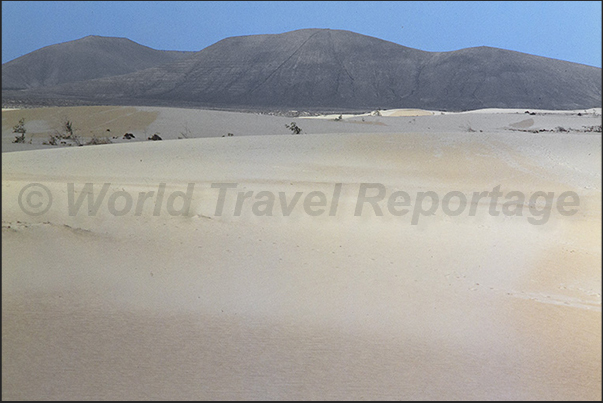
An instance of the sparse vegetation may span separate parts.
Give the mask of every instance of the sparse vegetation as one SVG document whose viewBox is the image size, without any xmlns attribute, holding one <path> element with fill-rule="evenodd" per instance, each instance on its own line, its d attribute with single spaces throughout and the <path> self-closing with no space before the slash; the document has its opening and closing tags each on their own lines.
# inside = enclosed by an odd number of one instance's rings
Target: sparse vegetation
<svg viewBox="0 0 603 403">
<path fill-rule="evenodd" d="M 602 133 L 602 125 L 599 125 L 595 126 L 582 126 L 586 129 L 583 131 L 588 132 L 595 132 Z"/>
<path fill-rule="evenodd" d="M 285 127 L 291 130 L 293 134 L 299 134 L 303 131 L 302 130 L 295 122 L 293 122 L 289 125 L 285 124 Z"/>
<path fill-rule="evenodd" d="M 72 137 L 74 134 L 73 126 L 73 122 L 66 120 L 64 123 L 64 128 L 66 135 L 64 138 L 72 138 Z"/>
<path fill-rule="evenodd" d="M 81 146 L 82 144 L 78 136 L 76 136 L 74 127 L 73 126 L 73 122 L 68 119 L 65 119 L 63 123 L 63 129 L 65 133 L 66 134 L 62 135 L 61 139 L 66 140 L 70 140 L 78 146 Z M 64 144 L 67 142 L 63 141 L 60 143 Z"/>
<path fill-rule="evenodd" d="M 472 128 L 471 124 L 470 123 L 466 123 L 468 124 L 462 125 L 459 127 L 461 128 L 468 132 L 476 132 L 476 130 Z"/>
<path fill-rule="evenodd" d="M 602 133 L 602 125 L 595 125 L 593 126 L 584 126 L 580 129 L 572 128 L 567 128 L 560 126 L 558 126 L 552 129 L 511 129 L 509 130 L 516 131 L 533 133 L 552 132 L 560 133 L 581 132 L 589 132 Z"/>
<path fill-rule="evenodd" d="M 58 140 L 57 136 L 50 135 L 49 140 L 48 142 L 44 142 L 41 144 L 47 145 L 51 145 L 55 146 L 58 145 Z"/>
<path fill-rule="evenodd" d="M 178 138 L 183 139 L 181 138 L 187 139 L 191 137 L 191 133 L 187 123 L 185 123 L 184 126 L 184 131 L 181 131 L 180 134 L 181 136 Z"/>
<path fill-rule="evenodd" d="M 26 130 L 24 126 L 25 120 L 25 118 L 21 118 L 18 124 L 14 126 L 13 127 L 13 133 L 18 133 L 21 135 L 15 136 L 15 141 L 14 139 L 13 143 L 23 143 L 25 142 L 25 138 Z"/>
<path fill-rule="evenodd" d="M 73 122 L 68 119 L 65 119 L 62 124 L 61 131 L 55 130 L 55 135 L 50 135 L 49 141 L 42 144 L 49 145 L 59 145 L 70 146 L 74 145 L 81 146 L 83 145 L 80 138 L 75 134 L 75 130 L 76 130 L 73 126 Z"/>
<path fill-rule="evenodd" d="M 110 144 L 113 142 L 107 137 L 105 137 L 100 139 L 95 136 L 93 136 L 92 139 L 85 143 L 85 145 L 93 145 L 106 144 Z"/>
</svg>

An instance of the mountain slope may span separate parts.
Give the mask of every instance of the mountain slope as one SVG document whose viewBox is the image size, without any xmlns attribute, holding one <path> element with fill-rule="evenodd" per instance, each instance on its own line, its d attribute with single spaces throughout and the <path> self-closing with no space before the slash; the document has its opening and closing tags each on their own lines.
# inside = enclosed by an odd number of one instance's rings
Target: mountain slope
<svg viewBox="0 0 603 403">
<path fill-rule="evenodd" d="M 176 60 L 185 57 L 193 52 L 164 51 L 152 49 L 125 38 L 121 38 L 94 36 L 88 36 L 81 39 L 45 47 L 8 62 L 2 65 L 2 89 L 15 89 L 36 88 L 130 73 Z"/>
<path fill-rule="evenodd" d="M 373 108 L 401 108 L 405 107 L 447 110 L 461 110 L 493 107 L 559 109 L 591 108 L 601 105 L 601 69 L 569 62 L 487 47 L 472 48 L 449 52 L 427 52 L 347 31 L 323 29 L 306 29 L 275 35 L 257 35 L 228 38 L 187 57 L 159 66 L 121 76 L 108 77 L 25 92 L 27 96 L 72 97 L 96 101 L 147 104 L 191 104 L 216 107 L 325 109 L 330 108 L 366 109 Z"/>
</svg>

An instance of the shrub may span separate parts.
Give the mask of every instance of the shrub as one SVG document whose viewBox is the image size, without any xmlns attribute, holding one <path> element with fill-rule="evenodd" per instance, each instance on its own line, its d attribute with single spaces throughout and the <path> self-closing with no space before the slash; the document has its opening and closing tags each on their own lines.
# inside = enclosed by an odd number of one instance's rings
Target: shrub
<svg viewBox="0 0 603 403">
<path fill-rule="evenodd" d="M 19 136 L 15 136 L 15 141 L 14 139 L 13 143 L 24 143 L 26 130 L 24 126 L 25 118 L 21 118 L 18 124 L 14 126 L 13 127 L 13 133 L 17 133 L 21 134 Z"/>
<path fill-rule="evenodd" d="M 66 120 L 64 123 L 64 127 L 65 133 L 66 133 L 64 137 L 65 139 L 69 139 L 73 137 L 74 135 L 73 122 Z"/>
<path fill-rule="evenodd" d="M 476 130 L 472 128 L 471 123 L 467 123 L 464 125 L 458 126 L 468 132 L 476 132 Z"/>
<path fill-rule="evenodd" d="M 293 134 L 300 134 L 302 130 L 301 128 L 297 126 L 295 122 L 292 122 L 291 125 L 289 125 L 285 124 L 285 127 L 291 130 Z"/>
<path fill-rule="evenodd" d="M 84 144 L 87 145 L 93 145 L 106 144 L 110 144 L 113 142 L 107 137 L 103 137 L 105 138 L 100 139 L 95 136 L 93 136 L 91 140 Z"/>
<path fill-rule="evenodd" d="M 597 125 L 599 126 L 582 126 L 586 129 L 583 131 L 588 132 L 596 132 L 601 133 L 602 131 L 602 125 Z"/>
<path fill-rule="evenodd" d="M 55 130 L 55 136 L 51 135 L 48 144 L 53 145 L 70 145 L 74 144 L 78 146 L 82 146 L 83 145 L 79 137 L 75 134 L 75 130 L 76 130 L 73 126 L 73 122 L 67 119 L 62 122 L 61 131 Z"/>
<path fill-rule="evenodd" d="M 191 132 L 189 128 L 187 123 L 185 123 L 184 126 L 184 131 L 181 131 L 180 134 L 182 136 L 178 138 L 183 138 L 187 139 L 191 137 Z"/>
</svg>

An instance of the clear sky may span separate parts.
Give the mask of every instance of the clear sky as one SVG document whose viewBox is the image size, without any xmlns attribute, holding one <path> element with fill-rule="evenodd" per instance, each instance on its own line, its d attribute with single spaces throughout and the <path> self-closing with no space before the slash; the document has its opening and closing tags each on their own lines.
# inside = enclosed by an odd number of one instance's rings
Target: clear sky
<svg viewBox="0 0 603 403">
<path fill-rule="evenodd" d="M 484 1 L 454 2 L 421 2 L 407 1 L 385 2 L 362 1 L 312 2 L 295 1 L 291 2 L 131 1 L 2 1 L 2 63 L 6 62 L 45 46 L 78 39 L 90 35 L 125 37 L 153 49 L 198 51 L 226 37 L 245 35 L 279 33 L 305 28 L 322 28 L 341 29 L 375 37 L 413 48 L 429 51 L 448 51 L 477 46 L 490 46 L 601 67 L 602 51 L 602 2 L 557 1 L 497 2 Z"/>
</svg>

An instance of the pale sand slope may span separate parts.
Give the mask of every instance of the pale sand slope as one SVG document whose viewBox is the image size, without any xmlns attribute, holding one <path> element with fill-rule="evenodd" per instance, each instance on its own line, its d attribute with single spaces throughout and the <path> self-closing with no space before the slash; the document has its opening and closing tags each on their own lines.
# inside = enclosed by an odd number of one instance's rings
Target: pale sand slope
<svg viewBox="0 0 603 403">
<path fill-rule="evenodd" d="M 2 164 L 2 399 L 388 399 L 601 399 L 601 134 L 527 133 L 477 133 L 257 136 L 136 143 L 4 153 Z M 574 191 L 581 197 L 577 215 L 565 217 L 553 210 L 546 225 L 530 225 L 528 209 L 523 216 L 488 215 L 488 202 L 477 203 L 477 215 L 446 216 L 441 209 L 412 226 L 410 215 L 394 217 L 382 201 L 383 217 L 376 217 L 368 205 L 359 218 L 353 215 L 360 183 L 381 182 L 389 193 L 404 189 L 414 198 L 418 191 L 450 192 L 491 191 L 498 184 L 503 192 Z M 108 212 L 109 197 L 122 189 L 136 198 L 139 192 L 158 190 L 159 183 L 167 183 L 166 196 L 195 183 L 190 217 L 168 215 L 165 200 L 157 217 L 151 204 L 144 204 L 139 215 L 114 216 Z M 112 185 L 97 214 L 89 218 L 86 205 L 75 217 L 68 214 L 68 182 L 80 191 L 86 182 Z M 45 185 L 53 195 L 52 207 L 40 216 L 28 216 L 19 208 L 18 195 L 32 181 Z M 283 192 L 289 202 L 296 192 L 305 192 L 290 216 L 284 216 L 277 201 L 271 218 L 251 214 L 259 191 Z M 303 198 L 311 191 L 324 191 L 330 207 L 335 183 L 343 183 L 336 215 L 309 216 L 303 210 Z M 216 215 L 218 190 L 209 185 L 220 182 L 238 183 L 238 190 L 228 190 L 222 216 Z M 237 191 L 255 191 L 238 216 L 233 215 Z M 122 210 L 125 196 L 111 206 Z M 33 194 L 32 206 L 44 200 Z"/>
<path fill-rule="evenodd" d="M 419 110 L 415 109 L 395 109 L 378 111 L 382 116 L 372 116 L 376 111 L 359 114 L 341 114 L 342 120 L 334 120 L 341 116 L 337 114 L 297 117 L 274 116 L 263 114 L 160 107 L 104 106 L 83 106 L 79 107 L 58 107 L 12 110 L 2 110 L 2 152 L 56 147 L 42 144 L 48 142 L 51 135 L 64 132 L 62 124 L 67 121 L 71 121 L 75 132 L 84 144 L 94 137 L 102 141 L 106 138 L 115 143 L 141 142 L 157 132 L 163 140 L 185 138 L 223 137 L 231 133 L 236 137 L 252 135 L 291 135 L 291 131 L 284 126 L 294 121 L 302 130 L 302 134 L 347 133 L 432 133 L 451 132 L 465 133 L 476 131 L 500 133 L 521 130 L 553 130 L 559 126 L 579 133 L 585 127 L 601 125 L 601 108 L 571 111 L 531 111 L 534 115 L 525 114 L 525 110 L 509 109 L 488 109 L 458 113 Z M 21 118 L 25 118 L 26 144 L 14 144 L 15 134 L 11 131 Z M 123 140 L 124 133 L 135 134 L 135 139 Z"/>
</svg>

